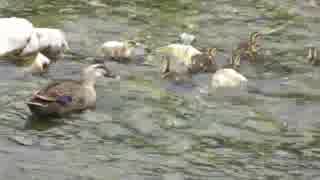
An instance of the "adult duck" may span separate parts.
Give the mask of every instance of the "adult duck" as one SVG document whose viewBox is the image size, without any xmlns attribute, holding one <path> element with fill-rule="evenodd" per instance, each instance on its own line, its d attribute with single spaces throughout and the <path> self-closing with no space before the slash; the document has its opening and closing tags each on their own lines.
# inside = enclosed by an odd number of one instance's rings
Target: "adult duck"
<svg viewBox="0 0 320 180">
<path fill-rule="evenodd" d="M 87 67 L 82 70 L 80 80 L 77 81 L 73 80 L 64 80 L 51 83 L 42 89 L 35 92 L 32 97 L 27 103 L 28 106 L 33 115 L 40 117 L 43 116 L 55 116 L 60 117 L 64 115 L 76 112 L 82 111 L 82 110 L 95 108 L 96 102 L 96 92 L 95 88 L 96 78 L 103 76 L 110 77 L 114 77 L 110 70 L 103 64 L 95 64 Z"/>
</svg>

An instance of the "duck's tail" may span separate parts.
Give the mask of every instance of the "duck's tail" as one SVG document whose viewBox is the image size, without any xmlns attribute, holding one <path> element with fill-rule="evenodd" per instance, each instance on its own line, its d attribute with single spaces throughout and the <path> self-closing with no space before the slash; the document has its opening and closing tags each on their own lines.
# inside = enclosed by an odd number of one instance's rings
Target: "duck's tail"
<svg viewBox="0 0 320 180">
<path fill-rule="evenodd" d="M 26 103 L 29 109 L 33 114 L 38 115 L 40 115 L 47 114 L 45 113 L 48 106 L 48 105 L 38 102 L 30 101 Z"/>
</svg>

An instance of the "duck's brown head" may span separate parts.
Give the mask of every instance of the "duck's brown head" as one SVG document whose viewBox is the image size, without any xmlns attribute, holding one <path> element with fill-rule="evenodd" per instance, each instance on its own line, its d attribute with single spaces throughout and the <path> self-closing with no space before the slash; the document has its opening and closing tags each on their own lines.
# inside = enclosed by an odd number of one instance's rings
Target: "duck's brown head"
<svg viewBox="0 0 320 180">
<path fill-rule="evenodd" d="M 35 74 L 41 74 L 46 72 L 50 69 L 49 68 L 51 62 L 50 59 L 49 59 L 45 56 L 40 53 L 39 52 L 36 56 L 32 56 L 29 60 L 26 61 L 32 61 L 32 65 L 31 63 L 27 69 L 28 71 Z"/>
<path fill-rule="evenodd" d="M 94 85 L 95 82 L 97 77 L 107 77 L 114 78 L 116 77 L 108 67 L 104 64 L 93 64 L 83 69 L 81 74 L 81 78 L 84 83 L 87 83 L 91 85 Z"/>
<path fill-rule="evenodd" d="M 115 78 L 116 77 L 114 73 L 105 65 L 107 64 L 97 64 L 92 66 L 95 68 L 95 72 L 96 76 L 102 76 L 111 78 Z"/>
</svg>

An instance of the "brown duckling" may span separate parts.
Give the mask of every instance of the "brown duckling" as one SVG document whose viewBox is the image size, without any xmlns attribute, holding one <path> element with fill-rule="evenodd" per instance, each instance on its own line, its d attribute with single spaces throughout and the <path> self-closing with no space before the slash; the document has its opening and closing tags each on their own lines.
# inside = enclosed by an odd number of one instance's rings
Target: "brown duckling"
<svg viewBox="0 0 320 180">
<path fill-rule="evenodd" d="M 184 65 L 185 66 L 189 69 L 190 73 L 216 72 L 217 66 L 214 60 L 217 50 L 216 48 L 210 48 L 204 51 L 201 51 L 197 49 L 190 45 L 180 44 L 171 44 L 169 45 L 164 47 L 158 48 L 158 52 L 159 52 L 163 54 L 172 60 Z"/>
<path fill-rule="evenodd" d="M 234 52 L 233 51 L 231 58 L 229 60 L 228 64 L 224 65 L 223 68 L 231 68 L 237 70 L 238 70 L 241 64 L 241 54 Z"/>
<path fill-rule="evenodd" d="M 262 34 L 258 32 L 254 32 L 250 34 L 250 37 L 248 41 L 241 41 L 238 46 L 237 49 L 241 54 L 241 59 L 245 59 L 250 61 L 253 62 L 257 61 L 257 56 L 260 45 L 258 44 L 257 43 L 257 39 L 261 37 L 262 35 Z"/>
<path fill-rule="evenodd" d="M 210 48 L 205 52 L 200 53 L 202 54 L 197 54 L 191 57 L 191 64 L 188 66 L 190 74 L 191 73 L 213 73 L 217 71 L 218 67 L 215 60 L 215 57 L 217 53 L 217 49 L 215 48 Z"/>
<path fill-rule="evenodd" d="M 189 70 L 186 66 L 182 64 L 179 68 L 180 68 L 179 71 L 174 71 L 171 69 L 170 68 L 170 58 L 167 56 L 163 56 L 162 62 L 161 75 L 162 78 L 165 79 L 169 80 L 177 84 L 182 84 L 187 83 L 192 81 L 192 76 Z"/>
<path fill-rule="evenodd" d="M 314 47 L 309 47 L 308 50 L 308 57 L 307 55 L 308 61 L 309 63 L 314 66 L 319 66 L 320 64 L 320 59 L 317 55 L 317 53 L 318 53 L 316 48 Z"/>
<path fill-rule="evenodd" d="M 81 77 L 79 81 L 71 80 L 63 80 L 51 83 L 42 89 L 35 92 L 32 97 L 27 103 L 28 106 L 33 115 L 38 116 L 36 117 L 51 116 L 60 117 L 64 115 L 83 110 L 95 108 L 96 102 L 96 93 L 95 88 L 96 78 L 102 76 L 110 77 L 114 77 L 110 70 L 103 64 L 95 64 L 87 67 L 83 69 L 81 73 Z"/>
</svg>

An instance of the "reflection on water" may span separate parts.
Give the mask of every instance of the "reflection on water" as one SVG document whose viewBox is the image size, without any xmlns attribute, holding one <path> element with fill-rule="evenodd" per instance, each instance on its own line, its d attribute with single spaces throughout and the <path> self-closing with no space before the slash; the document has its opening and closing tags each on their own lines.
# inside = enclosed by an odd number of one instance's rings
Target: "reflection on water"
<svg viewBox="0 0 320 180">
<path fill-rule="evenodd" d="M 319 22 L 320 16 L 318 7 L 311 7 L 303 3 L 292 0 L 278 1 L 236 1 L 226 0 L 212 1 L 208 0 L 198 1 L 185 0 L 167 1 L 124 0 L 56 1 L 40 0 L 36 1 L 0 0 L 0 16 L 17 16 L 29 18 L 35 25 L 60 28 L 65 31 L 74 54 L 66 56 L 65 60 L 54 64 L 47 75 L 42 77 L 21 77 L 18 70 L 9 64 L 0 63 L 0 135 L 0 176 L 6 179 L 57 179 L 61 180 L 88 179 L 178 179 L 318 179 L 320 166 L 319 121 L 319 70 L 306 64 L 304 49 L 308 43 L 320 47 L 320 43 L 317 39 L 320 28 Z M 178 33 L 191 32 L 197 35 L 196 47 L 217 47 L 219 51 L 219 61 L 223 62 L 228 57 L 232 47 L 251 32 L 272 28 L 288 23 L 283 30 L 264 37 L 262 41 L 263 46 L 268 52 L 270 66 L 243 69 L 251 82 L 249 92 L 241 91 L 226 95 L 212 94 L 208 87 L 209 75 L 202 75 L 194 77 L 197 87 L 177 87 L 159 78 L 159 58 L 152 53 L 148 59 L 152 66 L 127 65 L 114 63 L 108 63 L 111 68 L 121 76 L 120 80 L 100 79 L 97 84 L 98 101 L 96 110 L 62 119 L 50 121 L 35 121 L 24 103 L 35 90 L 54 79 L 69 78 L 77 79 L 80 68 L 92 62 L 93 58 L 82 58 L 96 55 L 96 50 L 104 41 L 113 40 L 136 39 L 144 42 L 151 48 L 162 46 L 177 40 Z"/>
</svg>

